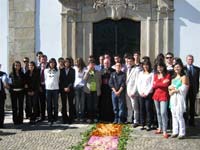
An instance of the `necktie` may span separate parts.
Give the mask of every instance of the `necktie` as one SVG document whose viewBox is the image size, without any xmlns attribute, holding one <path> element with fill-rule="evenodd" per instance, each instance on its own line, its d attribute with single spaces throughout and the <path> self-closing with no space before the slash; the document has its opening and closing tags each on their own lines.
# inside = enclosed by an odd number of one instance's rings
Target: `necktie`
<svg viewBox="0 0 200 150">
<path fill-rule="evenodd" d="M 190 74 L 193 75 L 193 70 L 192 65 L 190 65 L 189 70 Z"/>
<path fill-rule="evenodd" d="M 44 69 L 42 69 L 41 74 L 41 83 L 44 83 Z"/>
<path fill-rule="evenodd" d="M 128 74 L 130 74 L 131 70 L 131 68 L 128 69 Z"/>
</svg>

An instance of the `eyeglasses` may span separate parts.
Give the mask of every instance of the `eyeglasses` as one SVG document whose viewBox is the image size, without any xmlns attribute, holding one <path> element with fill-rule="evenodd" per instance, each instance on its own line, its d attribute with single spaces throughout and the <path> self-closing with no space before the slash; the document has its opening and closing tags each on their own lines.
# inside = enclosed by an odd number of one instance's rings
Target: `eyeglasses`
<svg viewBox="0 0 200 150">
<path fill-rule="evenodd" d="M 26 63 L 29 61 L 25 60 L 22 62 Z"/>
<path fill-rule="evenodd" d="M 166 57 L 166 59 L 172 59 L 172 57 Z"/>
</svg>

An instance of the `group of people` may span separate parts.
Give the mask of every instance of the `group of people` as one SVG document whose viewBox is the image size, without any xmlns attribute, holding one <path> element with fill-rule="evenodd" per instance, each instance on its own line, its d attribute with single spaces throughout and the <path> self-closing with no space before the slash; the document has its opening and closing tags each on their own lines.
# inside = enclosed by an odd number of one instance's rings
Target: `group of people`
<svg viewBox="0 0 200 150">
<path fill-rule="evenodd" d="M 100 121 L 118 123 L 133 123 L 133 127 L 141 126 L 141 129 L 151 130 L 153 125 L 157 124 L 156 134 L 163 134 L 164 139 L 169 137 L 167 130 L 172 123 L 172 138 L 177 137 L 181 139 L 185 137 L 185 122 L 192 126 L 195 126 L 195 102 L 199 87 L 199 74 L 200 68 L 193 65 L 194 59 L 192 55 L 188 55 L 186 58 L 187 65 L 183 65 L 182 59 L 175 57 L 170 51 L 166 54 L 159 54 L 154 61 L 153 66 L 149 57 L 144 55 L 141 60 L 139 51 L 132 54 L 126 54 L 122 60 L 118 55 L 114 55 L 114 64 L 111 66 L 111 57 L 107 54 L 100 56 L 97 65 L 93 56 L 89 56 L 87 66 L 82 58 L 78 58 L 74 61 L 71 57 L 65 59 L 61 57 L 58 60 L 58 66 L 56 59 L 52 58 L 47 62 L 47 56 L 38 51 L 37 55 L 38 61 L 29 61 L 28 57 L 23 58 L 24 65 L 19 61 L 14 61 L 11 72 L 8 76 L 5 72 L 0 72 L 0 127 L 3 127 L 4 113 L 4 103 L 6 98 L 5 89 L 8 89 L 10 93 L 13 116 L 13 124 L 23 124 L 24 114 L 24 99 L 25 101 L 25 117 L 30 119 L 30 124 L 34 124 L 38 121 L 42 121 L 46 119 L 46 107 L 48 121 L 50 125 L 58 121 L 58 100 L 60 94 L 62 105 L 62 122 L 65 123 L 79 122 L 96 123 Z"/>
</svg>

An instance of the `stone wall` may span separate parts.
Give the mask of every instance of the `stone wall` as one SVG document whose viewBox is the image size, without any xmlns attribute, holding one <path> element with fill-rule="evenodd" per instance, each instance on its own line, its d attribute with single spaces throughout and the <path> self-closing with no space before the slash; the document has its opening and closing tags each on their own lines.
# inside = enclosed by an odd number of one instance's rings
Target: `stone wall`
<svg viewBox="0 0 200 150">
<path fill-rule="evenodd" d="M 8 69 L 8 73 L 10 72 L 12 67 L 12 63 L 16 60 L 17 60 L 21 61 L 23 66 L 23 58 L 26 56 L 30 58 L 30 60 L 34 60 L 35 56 L 35 0 L 9 0 L 9 25 L 8 54 L 8 64 L 9 68 Z M 5 103 L 5 106 L 7 110 L 11 110 L 11 104 L 9 92 L 7 90 L 7 99 Z"/>
<path fill-rule="evenodd" d="M 34 60 L 35 52 L 35 0 L 9 0 L 9 38 L 8 42 L 9 60 L 9 71 L 11 68 L 12 64 L 14 60 L 18 60 L 22 61 L 25 56 L 29 57 L 32 60 Z"/>
</svg>

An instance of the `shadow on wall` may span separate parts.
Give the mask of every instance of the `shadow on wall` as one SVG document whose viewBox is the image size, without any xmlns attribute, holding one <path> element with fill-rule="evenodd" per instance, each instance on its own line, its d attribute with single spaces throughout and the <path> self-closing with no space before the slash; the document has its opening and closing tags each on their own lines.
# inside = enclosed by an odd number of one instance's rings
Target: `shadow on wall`
<svg viewBox="0 0 200 150">
<path fill-rule="evenodd" d="M 173 33 L 175 34 L 174 36 L 175 40 L 176 40 L 174 44 L 175 47 L 174 48 L 176 51 L 175 56 L 180 56 L 180 40 L 181 28 L 183 27 L 187 27 L 187 25 L 184 21 L 183 19 L 185 19 L 191 22 L 196 24 L 200 24 L 200 11 L 194 7 L 189 3 L 187 2 L 190 0 L 175 0 L 174 5 L 175 9 L 174 16 L 175 23 L 174 21 L 174 31 L 177 31 Z"/>
</svg>

